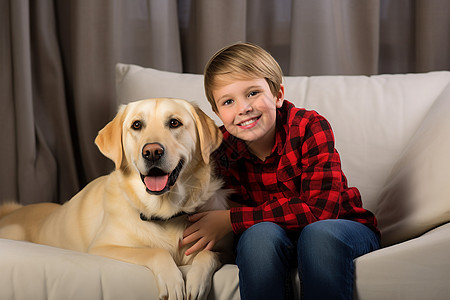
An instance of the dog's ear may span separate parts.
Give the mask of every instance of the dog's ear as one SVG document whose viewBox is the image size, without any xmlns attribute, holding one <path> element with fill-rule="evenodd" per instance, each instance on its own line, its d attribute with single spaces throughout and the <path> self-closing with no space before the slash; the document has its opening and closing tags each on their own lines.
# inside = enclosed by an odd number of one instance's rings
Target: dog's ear
<svg viewBox="0 0 450 300">
<path fill-rule="evenodd" d="M 122 146 L 122 127 L 124 112 L 127 105 L 122 105 L 117 114 L 113 120 L 107 124 L 104 128 L 100 130 L 95 140 L 95 143 L 103 155 L 104 155 L 113 161 L 117 170 L 121 167 L 123 153 Z"/>
<path fill-rule="evenodd" d="M 192 113 L 196 122 L 199 138 L 202 157 L 204 162 L 207 164 L 209 163 L 211 153 L 219 147 L 221 143 L 223 138 L 222 133 L 213 120 L 208 116 L 199 108 L 193 104 L 192 109 Z"/>
</svg>

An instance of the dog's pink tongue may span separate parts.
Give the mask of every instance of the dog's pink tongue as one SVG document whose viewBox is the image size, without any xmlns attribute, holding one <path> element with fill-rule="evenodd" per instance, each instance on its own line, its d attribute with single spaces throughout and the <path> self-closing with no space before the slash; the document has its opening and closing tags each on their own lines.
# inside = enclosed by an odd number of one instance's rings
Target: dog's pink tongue
<svg viewBox="0 0 450 300">
<path fill-rule="evenodd" d="M 153 191 L 160 191 L 164 189 L 167 184 L 169 175 L 165 175 L 163 176 L 147 176 L 144 178 L 144 182 L 148 190 Z"/>
</svg>

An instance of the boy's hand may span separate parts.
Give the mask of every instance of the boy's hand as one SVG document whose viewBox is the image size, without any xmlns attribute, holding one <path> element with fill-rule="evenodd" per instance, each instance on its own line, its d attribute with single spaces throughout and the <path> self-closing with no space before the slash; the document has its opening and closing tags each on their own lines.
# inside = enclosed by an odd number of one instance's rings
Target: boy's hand
<svg viewBox="0 0 450 300">
<path fill-rule="evenodd" d="M 204 249 L 208 250 L 212 250 L 213 246 L 227 234 L 232 231 L 232 229 L 229 210 L 219 210 L 215 211 L 209 211 L 195 214 L 189 217 L 189 221 L 194 223 L 187 227 L 184 233 L 183 238 L 180 242 L 180 248 L 188 244 L 195 242 L 185 253 L 187 256 L 193 253 Z"/>
</svg>

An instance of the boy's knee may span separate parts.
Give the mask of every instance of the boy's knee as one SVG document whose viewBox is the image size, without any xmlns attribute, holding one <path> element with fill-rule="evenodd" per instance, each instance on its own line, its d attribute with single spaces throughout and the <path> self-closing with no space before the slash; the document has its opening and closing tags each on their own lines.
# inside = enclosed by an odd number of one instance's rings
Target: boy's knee
<svg viewBox="0 0 450 300">
<path fill-rule="evenodd" d="M 240 238 L 238 245 L 238 253 L 243 254 L 247 253 L 249 256 L 265 255 L 269 256 L 274 254 L 287 247 L 290 247 L 290 242 L 287 237 L 286 232 L 279 226 L 270 222 L 262 222 L 254 225 L 245 231 Z"/>
<path fill-rule="evenodd" d="M 246 274 L 249 270 L 254 278 L 280 276 L 285 274 L 295 256 L 294 245 L 288 237 L 284 229 L 273 223 L 265 222 L 256 224 L 245 231 L 242 235 L 237 246 L 237 256 L 236 261 L 242 274 Z"/>
<path fill-rule="evenodd" d="M 240 239 L 243 243 L 248 244 L 252 244 L 256 246 L 266 246 L 275 245 L 283 241 L 286 234 L 284 230 L 279 226 L 273 223 L 269 222 L 263 222 L 254 225 L 246 230 L 242 235 Z"/>
<path fill-rule="evenodd" d="M 331 219 L 329 220 L 324 220 L 315 222 L 308 225 L 302 230 L 298 243 L 298 251 L 310 249 L 312 251 L 317 251 L 316 248 L 337 249 L 335 248 L 347 249 L 351 250 L 347 242 L 349 226 L 351 221 L 345 220 L 335 220 Z"/>
</svg>

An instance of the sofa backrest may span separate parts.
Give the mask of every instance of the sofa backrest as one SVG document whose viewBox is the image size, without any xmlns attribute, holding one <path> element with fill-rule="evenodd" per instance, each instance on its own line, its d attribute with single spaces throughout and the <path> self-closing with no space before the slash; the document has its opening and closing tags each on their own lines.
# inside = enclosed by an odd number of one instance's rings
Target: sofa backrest
<svg viewBox="0 0 450 300">
<path fill-rule="evenodd" d="M 327 118 L 331 124 L 335 135 L 336 147 L 341 156 L 343 170 L 349 180 L 349 184 L 359 188 L 363 196 L 364 205 L 371 210 L 375 209 L 380 191 L 388 176 L 393 166 L 400 156 L 410 138 L 421 122 L 434 102 L 449 82 L 449 77 L 439 73 L 429 74 L 381 75 L 368 77 L 364 76 L 326 76 L 312 77 L 308 79 L 292 77 L 285 78 L 286 92 L 286 99 L 292 99 L 297 106 L 315 110 Z"/>
<path fill-rule="evenodd" d="M 443 71 L 419 74 L 361 76 L 316 76 L 312 77 L 288 76 L 284 77 L 285 91 L 285 98 L 299 107 L 315 110 L 328 119 L 335 133 L 336 147 L 341 156 L 342 166 L 350 185 L 358 187 L 362 195 L 364 206 L 376 213 L 380 211 L 379 206 L 383 189 L 386 185 L 394 166 L 403 154 L 408 143 L 425 118 L 435 102 L 450 83 L 450 72 Z M 172 73 L 133 65 L 118 64 L 116 68 L 117 90 L 118 103 L 125 103 L 146 98 L 165 97 L 180 98 L 195 102 L 220 125 L 220 121 L 212 111 L 204 95 L 202 75 Z M 449 93 L 444 97 L 450 97 Z"/>
</svg>

